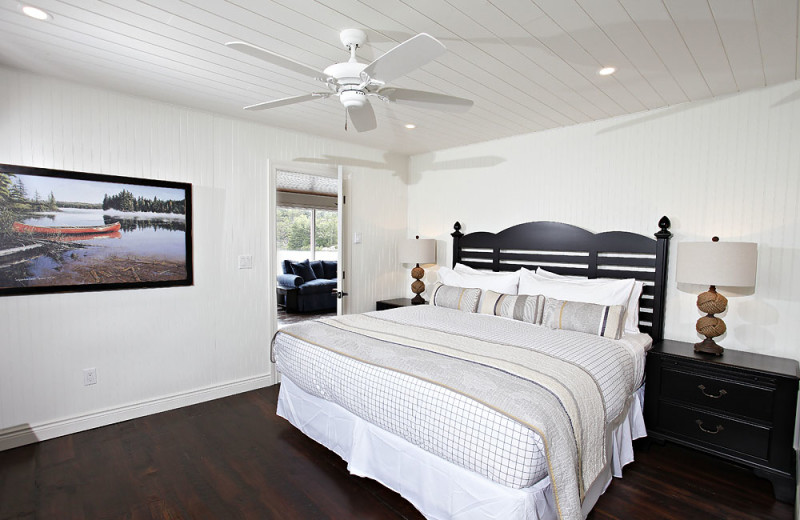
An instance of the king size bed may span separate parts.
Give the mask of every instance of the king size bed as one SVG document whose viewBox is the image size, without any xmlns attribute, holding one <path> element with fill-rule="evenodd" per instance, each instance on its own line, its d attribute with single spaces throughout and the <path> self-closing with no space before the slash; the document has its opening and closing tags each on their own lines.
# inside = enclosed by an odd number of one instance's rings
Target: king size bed
<svg viewBox="0 0 800 520">
<path fill-rule="evenodd" d="M 430 519 L 584 519 L 610 482 L 632 458 L 632 440 L 645 434 L 642 416 L 644 359 L 651 342 L 662 338 L 669 220 L 663 217 L 654 238 L 620 231 L 595 234 L 570 225 L 548 222 L 523 223 L 497 233 L 477 232 L 463 235 L 457 222 L 453 236 L 453 270 L 441 268 L 439 282 L 429 292 L 430 304 L 300 323 L 280 330 L 273 340 L 272 355 L 282 376 L 278 412 L 300 430 L 346 459 L 350 473 L 372 478 L 401 494 Z"/>
</svg>

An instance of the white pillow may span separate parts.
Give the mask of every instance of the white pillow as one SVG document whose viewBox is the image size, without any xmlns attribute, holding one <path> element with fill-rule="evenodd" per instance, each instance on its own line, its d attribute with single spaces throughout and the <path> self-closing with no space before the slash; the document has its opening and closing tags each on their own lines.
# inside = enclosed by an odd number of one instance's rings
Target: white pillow
<svg viewBox="0 0 800 520">
<path fill-rule="evenodd" d="M 483 275 L 492 276 L 503 276 L 510 274 L 507 272 L 498 272 L 483 270 L 476 269 L 460 263 L 456 263 L 453 269 L 456 273 L 467 274 Z"/>
<path fill-rule="evenodd" d="M 635 279 L 634 285 L 626 305 L 626 317 L 624 327 L 625 332 L 639 333 L 638 323 L 639 319 L 639 302 L 643 289 L 644 283 Z M 548 271 L 543 268 L 539 267 L 535 274 L 540 277 L 555 280 L 571 281 L 589 284 L 603 283 L 615 280 L 608 278 L 590 279 L 582 276 L 566 275 L 561 275 Z"/>
<path fill-rule="evenodd" d="M 490 275 L 484 274 L 469 274 L 455 271 L 445 267 L 441 267 L 438 272 L 440 281 L 445 285 L 466 288 L 478 288 L 482 290 L 490 290 L 501 293 L 516 295 L 518 290 L 519 276 L 519 272 L 503 273 L 499 273 Z"/>
<path fill-rule="evenodd" d="M 579 280 L 549 279 L 523 268 L 520 272 L 519 295 L 535 295 L 540 294 L 546 297 L 567 301 L 590 303 L 609 306 L 616 305 L 627 306 L 630 297 L 635 283 L 635 279 L 609 280 L 592 280 L 593 283 L 584 283 L 589 280 Z"/>
</svg>

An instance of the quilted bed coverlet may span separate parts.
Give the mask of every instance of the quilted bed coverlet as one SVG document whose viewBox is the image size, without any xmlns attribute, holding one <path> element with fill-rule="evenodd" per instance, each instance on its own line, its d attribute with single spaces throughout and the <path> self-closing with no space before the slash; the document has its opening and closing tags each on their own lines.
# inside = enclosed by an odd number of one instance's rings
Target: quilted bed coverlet
<svg viewBox="0 0 800 520">
<path fill-rule="evenodd" d="M 600 476 L 608 462 L 608 435 L 615 420 L 627 411 L 628 400 L 639 381 L 634 354 L 627 343 L 571 331 L 556 331 L 520 322 L 426 305 L 358 315 L 351 315 L 296 324 L 281 330 L 276 336 L 272 349 L 279 371 L 311 395 L 327 399 L 439 456 L 438 442 L 463 443 L 459 438 L 432 441 L 421 430 L 431 421 L 418 401 L 402 395 L 421 385 L 430 385 L 480 404 L 484 408 L 511 419 L 511 423 L 531 430 L 541 443 L 560 519 L 582 518 L 581 505 L 585 490 Z M 474 457 L 452 461 L 508 486 L 521 487 L 533 484 L 529 481 L 506 481 L 481 456 L 479 447 L 473 447 Z M 394 377 L 385 378 L 390 390 L 366 387 L 358 372 L 369 370 L 389 371 Z M 330 356 L 346 360 L 347 370 L 337 370 Z"/>
</svg>

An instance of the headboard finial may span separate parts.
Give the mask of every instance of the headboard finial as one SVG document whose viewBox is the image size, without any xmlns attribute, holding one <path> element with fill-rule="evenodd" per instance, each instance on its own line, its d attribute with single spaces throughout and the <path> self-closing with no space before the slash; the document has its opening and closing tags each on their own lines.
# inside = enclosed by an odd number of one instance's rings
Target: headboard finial
<svg viewBox="0 0 800 520">
<path fill-rule="evenodd" d="M 455 231 L 450 235 L 454 237 L 460 237 L 464 234 L 460 232 L 461 226 L 461 224 L 457 221 L 453 226 Z"/>
<path fill-rule="evenodd" d="M 667 216 L 663 216 L 658 223 L 659 229 L 661 230 L 654 235 L 658 238 L 668 238 L 672 236 L 672 233 L 668 230 L 671 225 L 671 221 Z"/>
</svg>

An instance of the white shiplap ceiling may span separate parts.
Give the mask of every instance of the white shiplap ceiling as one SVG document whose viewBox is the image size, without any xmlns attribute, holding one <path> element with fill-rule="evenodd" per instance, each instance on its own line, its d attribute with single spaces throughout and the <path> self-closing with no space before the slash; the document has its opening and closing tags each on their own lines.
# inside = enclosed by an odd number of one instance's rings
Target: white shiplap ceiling
<svg viewBox="0 0 800 520">
<path fill-rule="evenodd" d="M 800 69 L 798 0 L 151 0 L 34 0 L 30 3 L 52 14 L 52 20 L 38 21 L 24 16 L 17 1 L 0 0 L 0 64 L 87 84 L 374 147 L 394 153 L 414 154 L 709 98 L 798 79 Z M 344 130 L 345 112 L 335 97 L 258 112 L 244 112 L 241 107 L 258 102 L 322 90 L 319 82 L 224 47 L 224 42 L 241 39 L 319 69 L 349 57 L 339 41 L 339 32 L 347 27 L 365 29 L 369 39 L 357 55 L 367 63 L 416 33 L 426 32 L 439 39 L 449 49 L 445 55 L 391 84 L 474 99 L 475 106 L 465 114 L 441 113 L 373 100 L 379 129 L 363 133 Z M 596 70 L 609 64 L 618 68 L 614 76 L 599 76 Z M 405 123 L 416 123 L 414 131 L 403 128 Z"/>
</svg>

